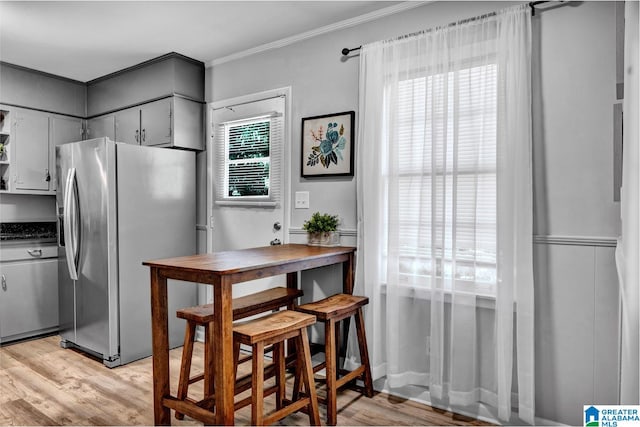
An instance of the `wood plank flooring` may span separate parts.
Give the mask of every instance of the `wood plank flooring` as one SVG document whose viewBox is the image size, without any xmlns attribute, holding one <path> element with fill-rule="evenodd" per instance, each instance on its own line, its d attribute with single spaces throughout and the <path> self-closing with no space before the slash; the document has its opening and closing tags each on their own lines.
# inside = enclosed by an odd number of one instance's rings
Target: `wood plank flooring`
<svg viewBox="0 0 640 427">
<path fill-rule="evenodd" d="M 153 425 L 151 357 L 113 369 L 106 368 L 101 362 L 75 350 L 60 348 L 58 335 L 0 347 L 0 425 L 122 425 Z M 490 425 L 478 421 L 378 392 L 371 400 L 351 390 L 344 390 L 338 397 L 338 425 Z M 181 354 L 181 348 L 170 351 L 171 375 L 171 391 L 175 394 Z M 308 417 L 304 414 L 294 414 L 281 421 L 280 425 L 308 425 Z M 194 351 L 193 372 L 197 372 L 203 360 L 202 343 L 196 343 Z M 250 425 L 250 408 L 246 407 L 236 413 L 236 424 Z M 202 425 L 201 422 L 186 417 L 181 422 L 172 417 L 172 425 Z M 202 396 L 201 382 L 190 386 L 189 394 L 195 397 Z M 272 409 L 272 397 L 264 404 L 268 410 Z M 321 417 L 325 416 L 324 406 L 320 405 Z"/>
</svg>

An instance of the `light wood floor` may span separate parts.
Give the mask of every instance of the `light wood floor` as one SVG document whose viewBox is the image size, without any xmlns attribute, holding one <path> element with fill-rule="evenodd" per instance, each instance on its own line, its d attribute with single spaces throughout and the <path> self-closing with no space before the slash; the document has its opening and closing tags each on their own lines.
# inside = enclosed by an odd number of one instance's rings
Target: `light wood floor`
<svg viewBox="0 0 640 427">
<path fill-rule="evenodd" d="M 153 425 L 151 357 L 113 369 L 105 368 L 102 363 L 74 350 L 60 348 L 58 335 L 0 347 L 0 425 Z M 371 400 L 351 390 L 345 390 L 338 397 L 338 425 L 489 425 L 484 423 L 378 392 Z M 172 393 L 175 394 L 181 353 L 181 348 L 171 350 Z M 281 421 L 280 425 L 308 425 L 308 417 L 303 414 L 294 414 Z M 236 413 L 236 424 L 250 425 L 250 408 L 246 407 Z M 196 343 L 194 354 L 194 374 L 202 362 L 202 344 Z M 187 417 L 182 421 L 172 419 L 173 425 L 203 425 Z M 190 395 L 199 396 L 202 389 L 197 383 L 190 388 Z M 325 415 L 324 406 L 320 405 L 321 417 Z M 269 405 L 273 398 L 267 398 Z M 267 410 L 273 408 L 265 404 Z"/>
</svg>

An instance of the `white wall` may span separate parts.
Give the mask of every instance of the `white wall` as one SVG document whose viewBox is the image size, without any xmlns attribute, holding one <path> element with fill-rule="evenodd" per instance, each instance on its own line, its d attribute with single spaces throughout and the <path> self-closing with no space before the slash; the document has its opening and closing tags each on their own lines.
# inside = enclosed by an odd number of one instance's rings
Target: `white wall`
<svg viewBox="0 0 640 427">
<path fill-rule="evenodd" d="M 534 93 L 534 231 L 537 236 L 535 255 L 536 271 L 536 365 L 537 416 L 574 425 L 581 423 L 582 403 L 615 403 L 617 388 L 617 324 L 617 289 L 611 241 L 619 232 L 619 205 L 613 201 L 613 103 L 615 99 L 615 4 L 611 2 L 572 2 L 546 11 L 539 10 L 534 19 L 533 89 Z M 312 212 L 319 210 L 339 214 L 343 221 L 341 228 L 352 233 L 342 239 L 342 244 L 355 244 L 356 211 L 355 178 L 305 180 L 300 177 L 300 125 L 303 117 L 350 110 L 358 111 L 358 56 L 343 61 L 340 50 L 417 31 L 507 7 L 511 2 L 456 2 L 433 3 L 353 27 L 335 31 L 290 45 L 208 68 L 206 72 L 206 100 L 216 101 L 285 86 L 292 86 L 292 131 L 291 196 L 297 191 L 310 191 L 310 210 L 291 210 L 291 227 L 296 231 Z M 339 268 L 303 274 L 303 286 L 308 299 L 337 291 L 340 280 Z M 304 236 L 292 232 L 291 242 L 303 241 Z"/>
</svg>

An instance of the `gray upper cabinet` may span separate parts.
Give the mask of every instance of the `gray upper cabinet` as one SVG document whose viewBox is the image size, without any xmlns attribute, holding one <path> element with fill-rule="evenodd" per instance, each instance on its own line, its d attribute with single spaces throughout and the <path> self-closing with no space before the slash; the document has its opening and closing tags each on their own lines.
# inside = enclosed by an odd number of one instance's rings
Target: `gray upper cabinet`
<svg viewBox="0 0 640 427">
<path fill-rule="evenodd" d="M 172 142 L 172 125 L 171 121 L 172 113 L 172 104 L 173 98 L 155 101 L 141 106 L 140 117 L 140 141 L 141 145 L 170 145 Z"/>
<path fill-rule="evenodd" d="M 205 125 L 205 111 L 203 103 L 191 101 L 183 98 L 173 97 L 171 120 L 172 135 L 171 146 L 196 150 L 204 150 L 204 143 L 205 137 L 204 133 Z"/>
<path fill-rule="evenodd" d="M 49 169 L 50 177 L 49 188 L 50 192 L 55 192 L 57 188 L 57 180 L 55 151 L 55 147 L 61 144 L 83 140 L 83 120 L 78 118 L 51 114 L 49 118 Z"/>
<path fill-rule="evenodd" d="M 89 138 L 108 136 L 108 134 L 97 134 L 94 130 L 104 131 L 111 129 L 113 115 L 114 140 L 131 144 L 204 150 L 204 63 L 173 53 L 163 56 L 100 78 L 87 83 L 87 114 L 91 117 L 88 121 Z"/>
<path fill-rule="evenodd" d="M 35 194 L 50 193 L 55 192 L 57 181 L 55 169 L 55 146 L 64 143 L 83 140 L 83 119 L 47 113 L 26 109 L 12 109 L 13 119 L 12 139 L 14 158 L 12 166 L 16 169 L 13 175 L 14 184 L 11 188 L 13 192 L 23 192 Z"/>
<path fill-rule="evenodd" d="M 107 137 L 114 141 L 116 140 L 115 135 L 116 130 L 115 127 L 115 114 L 109 114 L 97 117 L 87 120 L 87 130 L 86 139 L 92 139 L 96 138 Z"/>
<path fill-rule="evenodd" d="M 97 116 L 131 107 L 169 96 L 176 95 L 199 102 L 204 102 L 204 64 L 200 62 L 176 53 L 171 53 L 87 82 L 87 116 L 92 117 Z"/>
<path fill-rule="evenodd" d="M 49 120 L 47 115 L 40 112 L 24 109 L 13 109 L 12 141 L 15 159 L 13 163 L 14 171 L 13 177 L 15 190 L 22 190 L 49 191 L 49 152 L 48 148 Z"/>
<path fill-rule="evenodd" d="M 114 113 L 115 121 L 115 141 L 139 145 L 167 147 L 176 147 L 197 150 L 202 150 L 204 142 L 204 109 L 201 103 L 179 97 L 170 97 L 143 104 L 138 107 L 128 108 Z"/>
<path fill-rule="evenodd" d="M 115 112 L 115 141 L 128 143 L 129 144 L 140 145 L 140 107 L 134 107 Z"/>
<path fill-rule="evenodd" d="M 5 154 L 0 160 L 0 193 L 55 194 L 57 184 L 55 146 L 68 142 L 101 137 L 133 144 L 196 150 L 204 150 L 204 63 L 175 53 L 165 55 L 85 83 L 72 80 L 10 64 L 0 61 L 0 107 L 6 120 L 0 120 L 0 136 L 6 147 Z"/>
</svg>

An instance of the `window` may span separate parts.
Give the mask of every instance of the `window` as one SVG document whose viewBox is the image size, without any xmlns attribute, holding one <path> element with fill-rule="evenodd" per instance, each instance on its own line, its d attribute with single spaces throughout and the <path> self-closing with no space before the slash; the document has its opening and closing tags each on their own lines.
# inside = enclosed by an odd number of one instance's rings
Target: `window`
<svg viewBox="0 0 640 427">
<path fill-rule="evenodd" d="M 398 111 L 396 136 L 399 171 L 391 185 L 397 185 L 398 200 L 389 204 L 389 224 L 397 228 L 399 258 L 398 273 L 402 284 L 416 288 L 429 288 L 437 277 L 445 290 L 454 288 L 458 291 L 491 295 L 495 293 L 496 275 L 496 134 L 497 108 L 497 65 L 489 64 L 447 73 L 403 80 L 387 96 L 393 96 Z"/>
<path fill-rule="evenodd" d="M 214 177 L 215 199 L 217 204 L 249 204 L 267 206 L 273 206 L 279 202 L 280 192 L 283 134 L 283 114 L 279 112 L 271 112 L 238 119 L 221 122 L 215 125 L 214 164 Z"/>
<path fill-rule="evenodd" d="M 259 118 L 238 123 L 225 124 L 225 180 L 226 196 L 230 198 L 245 197 L 268 197 L 270 193 L 270 126 L 271 120 L 267 118 Z"/>
</svg>

